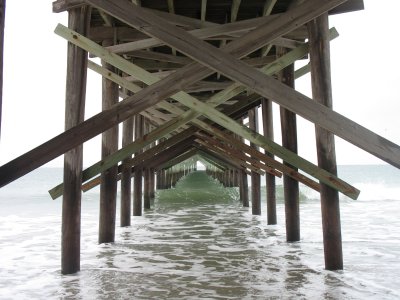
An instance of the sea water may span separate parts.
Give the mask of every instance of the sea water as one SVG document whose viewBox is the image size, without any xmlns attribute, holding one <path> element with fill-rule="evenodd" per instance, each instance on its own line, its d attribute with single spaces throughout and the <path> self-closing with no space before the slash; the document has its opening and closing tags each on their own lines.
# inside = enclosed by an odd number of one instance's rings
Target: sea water
<svg viewBox="0 0 400 300">
<path fill-rule="evenodd" d="M 278 181 L 278 225 L 267 225 L 265 199 L 263 195 L 262 216 L 252 216 L 251 211 L 240 204 L 237 188 L 226 188 L 200 171 L 181 180 L 173 190 L 158 191 L 151 210 L 144 210 L 142 217 L 132 217 L 132 226 L 124 228 L 116 227 L 116 243 L 98 245 L 97 240 L 98 229 L 99 189 L 83 194 L 82 208 L 81 270 L 78 274 L 63 276 L 60 271 L 61 200 L 52 200 L 46 191 L 62 180 L 62 170 L 42 168 L 1 189 L 0 198 L 0 299 L 400 299 L 400 171 L 388 166 L 344 166 L 339 169 L 340 177 L 362 190 L 357 202 L 341 195 L 341 211 L 344 265 L 344 271 L 325 271 L 324 264 L 320 206 L 317 193 L 301 186 L 301 242 L 286 243 L 284 208 L 281 185 Z"/>
</svg>

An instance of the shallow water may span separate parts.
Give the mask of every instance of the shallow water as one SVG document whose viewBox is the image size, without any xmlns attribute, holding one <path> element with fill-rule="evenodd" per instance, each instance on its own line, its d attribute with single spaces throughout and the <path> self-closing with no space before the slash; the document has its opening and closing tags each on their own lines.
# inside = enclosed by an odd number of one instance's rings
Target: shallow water
<svg viewBox="0 0 400 300">
<path fill-rule="evenodd" d="M 282 200 L 278 201 L 278 226 L 267 226 L 265 206 L 261 216 L 252 216 L 250 210 L 240 206 L 237 189 L 233 188 L 226 189 L 210 178 L 199 172 L 181 181 L 174 190 L 159 191 L 151 210 L 145 210 L 143 217 L 134 217 L 131 227 L 117 228 L 115 244 L 97 245 L 98 219 L 98 189 L 85 194 L 82 205 L 81 273 L 65 276 L 60 275 L 60 200 L 52 201 L 45 191 L 60 180 L 61 170 L 42 169 L 0 191 L 1 210 L 0 215 L 0 299 L 218 299 L 400 299 L 399 279 L 400 275 L 400 224 L 398 213 L 400 207 L 399 180 L 397 169 L 388 179 L 383 176 L 393 169 L 366 176 L 361 170 L 359 178 L 356 171 L 343 169 L 343 176 L 365 188 L 360 200 L 355 202 L 342 196 L 341 203 L 343 244 L 345 270 L 338 272 L 324 271 L 322 236 L 319 202 L 312 191 L 302 189 L 301 214 L 302 239 L 300 243 L 286 243 Z"/>
</svg>

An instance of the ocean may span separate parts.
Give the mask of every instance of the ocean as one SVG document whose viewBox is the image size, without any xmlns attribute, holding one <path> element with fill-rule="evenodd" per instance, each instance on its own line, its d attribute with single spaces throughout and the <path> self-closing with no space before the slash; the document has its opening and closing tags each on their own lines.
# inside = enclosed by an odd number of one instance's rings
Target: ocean
<svg viewBox="0 0 400 300">
<path fill-rule="evenodd" d="M 151 209 L 144 211 L 142 217 L 132 217 L 132 227 L 116 228 L 116 243 L 99 245 L 97 241 L 99 201 L 99 190 L 95 189 L 83 194 L 82 209 L 81 270 L 75 275 L 62 276 L 60 270 L 61 218 L 61 200 L 52 200 L 46 191 L 62 180 L 62 169 L 41 168 L 0 190 L 0 299 L 400 299 L 400 170 L 384 165 L 368 166 L 339 166 L 339 175 L 362 191 L 357 202 L 341 195 L 341 211 L 344 263 L 344 271 L 325 271 L 324 265 L 320 205 L 317 193 L 301 186 L 301 242 L 286 243 L 284 211 L 281 182 L 278 182 L 278 225 L 267 225 L 264 192 L 262 202 L 262 216 L 251 216 L 251 210 L 241 207 L 237 188 L 225 188 L 202 172 L 198 172 L 181 180 L 174 190 L 158 191 Z"/>
</svg>

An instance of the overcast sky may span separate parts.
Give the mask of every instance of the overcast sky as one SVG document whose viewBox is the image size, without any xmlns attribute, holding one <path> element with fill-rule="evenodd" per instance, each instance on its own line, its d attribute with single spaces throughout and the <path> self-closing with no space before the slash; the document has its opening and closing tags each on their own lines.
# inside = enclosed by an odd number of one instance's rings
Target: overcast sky
<svg viewBox="0 0 400 300">
<path fill-rule="evenodd" d="M 22 0 L 7 2 L 6 17 L 4 78 L 3 115 L 0 146 L 0 165 L 28 151 L 62 132 L 64 127 L 65 79 L 66 61 L 66 41 L 52 33 L 58 22 L 67 25 L 67 13 L 53 14 L 51 10 L 51 1 L 41 1 Z M 398 37 L 400 0 L 364 0 L 366 10 L 330 17 L 330 25 L 336 27 L 341 36 L 331 43 L 332 74 L 334 103 L 334 110 L 400 145 L 399 115 L 400 91 L 400 63 L 396 56 L 400 45 Z M 384 163 L 350 144 L 337 138 L 337 159 L 339 164 L 363 164 Z M 299 153 L 311 161 L 316 162 L 314 131 L 312 124 L 299 118 L 298 124 L 299 136 Z M 99 76 L 89 71 L 87 94 L 86 118 L 99 112 L 101 108 L 101 81 Z M 100 139 L 96 138 L 84 145 L 85 152 L 84 163 L 87 167 L 99 159 Z M 310 76 L 306 76 L 296 82 L 296 89 L 310 96 Z M 62 166 L 62 158 L 50 162 L 49 166 Z M 279 143 L 279 124 L 276 124 L 276 136 Z"/>
</svg>

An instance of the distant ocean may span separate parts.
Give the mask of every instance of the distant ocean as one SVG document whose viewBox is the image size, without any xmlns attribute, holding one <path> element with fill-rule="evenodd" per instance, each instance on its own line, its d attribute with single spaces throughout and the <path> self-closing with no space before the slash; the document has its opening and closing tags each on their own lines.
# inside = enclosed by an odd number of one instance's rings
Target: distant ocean
<svg viewBox="0 0 400 300">
<path fill-rule="evenodd" d="M 83 194 L 82 211 L 81 272 L 63 277 L 60 272 L 61 199 L 52 201 L 46 191 L 62 180 L 62 169 L 41 168 L 0 190 L 0 299 L 400 299 L 400 170 L 384 165 L 374 166 L 340 166 L 338 175 L 362 191 L 357 202 L 341 195 L 341 215 L 345 270 L 336 272 L 326 271 L 324 267 L 320 206 L 317 192 L 301 187 L 301 243 L 286 243 L 283 199 L 278 196 L 278 225 L 268 226 L 266 220 L 265 195 L 263 201 L 262 216 L 252 216 L 250 210 L 240 206 L 237 188 L 225 188 L 201 172 L 195 173 L 179 182 L 176 189 L 158 192 L 151 210 L 146 210 L 142 217 L 132 217 L 132 227 L 123 228 L 117 227 L 115 244 L 97 244 L 99 199 L 99 190 L 95 189 Z M 279 185 L 278 195 L 283 194 Z"/>
</svg>

